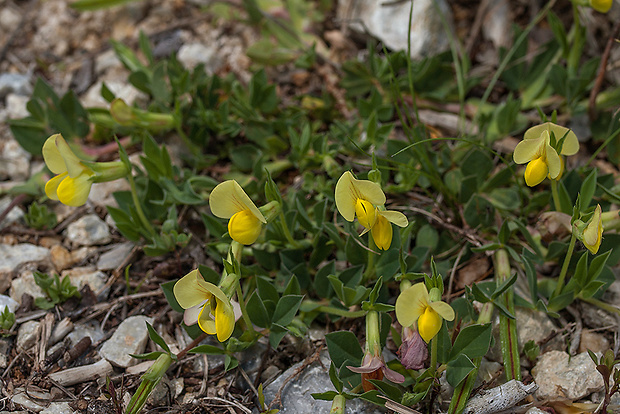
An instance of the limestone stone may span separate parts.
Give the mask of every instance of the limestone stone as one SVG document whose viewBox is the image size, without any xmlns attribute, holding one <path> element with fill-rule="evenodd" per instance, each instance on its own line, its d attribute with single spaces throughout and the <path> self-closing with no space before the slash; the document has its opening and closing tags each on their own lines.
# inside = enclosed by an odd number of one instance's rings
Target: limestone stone
<svg viewBox="0 0 620 414">
<path fill-rule="evenodd" d="M 123 321 L 118 327 L 110 339 L 105 342 L 99 352 L 101 356 L 114 365 L 125 368 L 135 364 L 139 361 L 129 355 L 131 354 L 138 354 L 144 351 L 148 338 L 148 333 L 146 323 L 152 323 L 153 319 L 142 315 L 130 317 Z"/>
<path fill-rule="evenodd" d="M 109 229 L 106 223 L 94 214 L 87 214 L 69 225 L 65 233 L 66 237 L 72 242 L 78 245 L 86 246 L 99 245 L 108 243 L 111 239 Z"/>
<path fill-rule="evenodd" d="M 536 365 L 532 370 L 532 374 L 536 383 L 539 387 L 536 393 L 537 399 L 549 399 L 566 398 L 572 400 L 577 400 L 585 397 L 591 393 L 601 390 L 604 385 L 602 377 L 597 371 L 594 363 L 587 352 L 581 353 L 575 356 L 571 357 L 568 353 L 560 351 L 550 351 L 541 355 Z"/>
<path fill-rule="evenodd" d="M 407 50 L 409 36 L 411 44 L 410 54 L 412 58 L 420 58 L 425 56 L 437 54 L 449 48 L 449 41 L 442 20 L 442 14 L 448 24 L 452 25 L 452 17 L 449 6 L 445 0 L 416 0 L 411 21 L 411 27 L 409 27 L 410 8 L 411 2 L 396 2 L 384 3 L 374 0 L 348 0 L 338 2 L 337 14 L 340 19 L 347 22 L 352 22 L 351 28 L 361 33 L 368 32 L 380 40 L 389 48 L 393 50 Z"/>
</svg>

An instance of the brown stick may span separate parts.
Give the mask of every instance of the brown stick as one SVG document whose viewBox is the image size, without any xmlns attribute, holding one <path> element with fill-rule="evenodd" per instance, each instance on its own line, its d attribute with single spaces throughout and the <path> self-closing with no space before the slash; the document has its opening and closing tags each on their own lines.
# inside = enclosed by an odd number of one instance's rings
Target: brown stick
<svg viewBox="0 0 620 414">
<path fill-rule="evenodd" d="M 602 86 L 606 69 L 614 40 L 620 35 L 620 20 L 616 25 L 611 35 L 608 40 L 603 54 L 601 60 L 596 80 L 589 97 L 588 113 L 590 121 L 593 121 L 596 117 L 596 98 Z"/>
</svg>

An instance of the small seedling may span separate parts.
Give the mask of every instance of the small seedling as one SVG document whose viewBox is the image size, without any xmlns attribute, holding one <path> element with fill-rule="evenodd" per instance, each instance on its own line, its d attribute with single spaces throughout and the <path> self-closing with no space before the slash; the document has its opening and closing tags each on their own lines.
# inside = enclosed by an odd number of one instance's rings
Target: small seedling
<svg viewBox="0 0 620 414">
<path fill-rule="evenodd" d="M 34 271 L 34 276 L 35 282 L 45 293 L 48 298 L 40 297 L 35 299 L 35 305 L 42 309 L 51 309 L 57 304 L 62 303 L 72 297 L 80 297 L 77 287 L 73 286 L 68 276 L 65 276 L 61 281 L 58 274 L 54 274 L 53 278 L 44 273 Z"/>
<path fill-rule="evenodd" d="M 50 229 L 54 227 L 57 223 L 57 218 L 54 212 L 50 211 L 46 205 L 33 202 L 29 207 L 27 212 L 24 217 L 26 224 L 30 227 L 37 230 Z"/>
</svg>

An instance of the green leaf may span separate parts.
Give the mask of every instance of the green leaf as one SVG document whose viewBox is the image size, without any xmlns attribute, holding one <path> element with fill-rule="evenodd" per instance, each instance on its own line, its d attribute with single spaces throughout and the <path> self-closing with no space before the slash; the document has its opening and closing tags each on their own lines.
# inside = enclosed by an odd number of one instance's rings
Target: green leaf
<svg viewBox="0 0 620 414">
<path fill-rule="evenodd" d="M 226 354 L 225 350 L 212 345 L 205 344 L 194 347 L 187 353 L 194 354 L 198 354 L 219 355 Z"/>
<path fill-rule="evenodd" d="M 329 374 L 330 379 L 332 383 L 338 392 L 338 393 L 342 393 L 343 389 L 343 383 L 339 378 L 337 374 L 335 364 L 334 366 L 333 361 L 330 365 Z"/>
<path fill-rule="evenodd" d="M 95 10 L 111 8 L 117 6 L 127 4 L 131 2 L 138 1 L 136 0 L 78 0 L 70 4 L 70 7 L 76 10 L 81 11 L 91 11 Z"/>
<path fill-rule="evenodd" d="M 273 284 L 269 281 L 262 277 L 257 277 L 256 280 L 257 284 L 258 292 L 262 300 L 269 300 L 274 303 L 278 303 L 280 296 L 277 291 Z"/>
<path fill-rule="evenodd" d="M 351 331 L 339 331 L 330 333 L 325 336 L 327 346 L 330 357 L 333 362 L 337 367 L 341 368 L 346 361 L 350 361 L 354 363 L 353 365 L 359 366 L 360 363 L 364 354 L 356 336 Z"/>
<path fill-rule="evenodd" d="M 466 378 L 469 373 L 473 371 L 476 367 L 469 357 L 464 354 L 460 354 L 454 359 L 449 362 L 447 367 L 446 374 L 446 378 L 448 382 L 451 386 L 456 388 L 457 385 Z"/>
<path fill-rule="evenodd" d="M 165 353 L 171 354 L 170 348 L 168 346 L 164 340 L 155 330 L 150 323 L 146 322 L 148 332 L 150 339 L 167 352 Z"/>
<path fill-rule="evenodd" d="M 311 396 L 316 400 L 320 400 L 331 401 L 333 400 L 335 396 L 339 395 L 339 393 L 335 391 L 325 391 L 327 392 L 317 393 L 312 393 Z"/>
<path fill-rule="evenodd" d="M 128 354 L 134 358 L 146 360 L 155 360 L 165 353 L 161 351 L 154 351 L 156 352 L 152 352 L 141 354 Z"/>
<path fill-rule="evenodd" d="M 583 180 L 581 187 L 579 194 L 580 194 L 580 207 L 581 213 L 588 209 L 596 188 L 597 182 L 597 169 L 593 168 L 589 175 Z"/>
<path fill-rule="evenodd" d="M 262 328 L 269 328 L 271 324 L 271 318 L 262 300 L 255 290 L 250 297 L 247 304 L 247 310 L 250 318 L 253 323 L 258 326 Z"/>
<path fill-rule="evenodd" d="M 612 250 L 608 250 L 608 251 L 602 254 L 595 256 L 590 265 L 588 271 L 587 282 L 590 282 L 596 280 L 603 270 L 606 264 L 608 259 L 612 252 Z"/>
<path fill-rule="evenodd" d="M 304 296 L 298 295 L 288 295 L 282 297 L 277 303 L 275 311 L 272 318 L 272 322 L 280 325 L 285 326 L 289 325 L 293 320 L 296 314 L 300 304 Z"/>
<path fill-rule="evenodd" d="M 492 333 L 492 328 L 491 324 L 476 324 L 465 327 L 461 330 L 456 339 L 451 350 L 449 360 L 455 360 L 459 355 L 463 354 L 467 356 L 471 359 L 484 356 L 488 350 L 490 345 Z"/>
<path fill-rule="evenodd" d="M 179 304 L 174 295 L 173 288 L 177 281 L 172 281 L 166 282 L 160 285 L 161 288 L 168 302 L 172 309 L 183 314 L 184 310 Z"/>
</svg>

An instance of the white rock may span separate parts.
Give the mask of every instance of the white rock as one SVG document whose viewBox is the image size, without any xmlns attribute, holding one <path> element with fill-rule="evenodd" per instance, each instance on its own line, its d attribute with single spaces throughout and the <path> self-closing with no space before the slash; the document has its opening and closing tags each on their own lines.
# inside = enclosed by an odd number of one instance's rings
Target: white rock
<svg viewBox="0 0 620 414">
<path fill-rule="evenodd" d="M 108 278 L 106 274 L 89 266 L 87 267 L 75 268 L 61 272 L 61 279 L 68 275 L 71 282 L 71 284 L 77 287 L 78 291 L 87 284 L 93 292 L 96 292 L 105 286 Z"/>
<path fill-rule="evenodd" d="M 65 232 L 66 237 L 72 242 L 78 245 L 88 246 L 104 244 L 108 243 L 111 239 L 109 229 L 106 223 L 94 214 L 88 214 L 70 224 Z"/>
<path fill-rule="evenodd" d="M 104 253 L 100 256 L 96 266 L 98 270 L 112 270 L 117 268 L 125 259 L 130 253 L 134 247 L 134 244 L 130 242 L 125 242 L 116 245 L 111 249 Z"/>
<path fill-rule="evenodd" d="M 0 10 L 0 28 L 2 28 L 5 33 L 7 33 L 16 29 L 20 23 L 21 18 L 19 12 L 5 4 Z"/>
<path fill-rule="evenodd" d="M 337 16 L 344 21 L 353 22 L 351 28 L 362 33 L 368 32 L 379 39 L 389 48 L 393 50 L 407 50 L 408 44 L 407 39 L 410 34 L 411 46 L 410 54 L 413 59 L 437 54 L 449 48 L 449 41 L 438 8 L 444 16 L 450 26 L 453 20 L 448 3 L 444 0 L 418 0 L 414 1 L 411 29 L 409 33 L 410 2 L 391 2 L 387 3 L 375 0 L 342 0 L 338 2 Z"/>
<path fill-rule="evenodd" d="M 212 74 L 216 72 L 222 65 L 222 61 L 219 56 L 217 47 L 205 45 L 201 43 L 190 43 L 188 44 L 184 44 L 179 50 L 177 57 L 178 59 L 186 68 L 191 69 L 195 68 L 199 64 L 204 64 L 207 73 Z"/>
<path fill-rule="evenodd" d="M 28 96 L 19 95 L 14 93 L 9 93 L 6 97 L 6 116 L 11 119 L 23 118 L 29 116 L 29 112 L 26 107 L 28 100 L 29 102 L 30 97 Z"/>
<path fill-rule="evenodd" d="M 45 297 L 45 294 L 41 288 L 36 284 L 32 270 L 28 270 L 23 272 L 16 278 L 11 281 L 11 285 L 9 293 L 10 297 L 16 301 L 20 303 L 24 294 L 28 294 L 34 298 Z"/>
<path fill-rule="evenodd" d="M 123 321 L 118 327 L 110 339 L 105 342 L 99 352 L 101 357 L 106 359 L 114 365 L 125 368 L 135 364 L 139 361 L 128 354 L 138 354 L 144 351 L 148 338 L 148 332 L 146 322 L 153 324 L 153 319 L 142 315 L 130 317 Z"/>
<path fill-rule="evenodd" d="M 75 326 L 72 332 L 70 332 L 67 336 L 72 345 L 76 344 L 83 338 L 87 336 L 91 338 L 91 343 L 97 343 L 103 338 L 105 334 L 101 329 L 98 323 L 94 321 L 91 321 L 84 324 L 80 324 Z"/>
<path fill-rule="evenodd" d="M 73 414 L 74 410 L 70 407 L 68 402 L 51 402 L 49 406 L 40 412 L 40 414 Z"/>
<path fill-rule="evenodd" d="M 4 98 L 8 93 L 14 93 L 19 95 L 28 96 L 32 93 L 32 87 L 30 84 L 30 76 L 22 74 L 16 73 L 2 73 L 0 76 L 0 98 Z"/>
<path fill-rule="evenodd" d="M 23 218 L 24 212 L 17 206 L 12 208 L 8 215 L 0 222 L 0 229 L 18 221 Z M 4 211 L 9 205 L 12 201 L 10 197 L 5 197 L 0 200 L 0 212 Z M 0 159 L 0 165 L 1 165 L 2 161 Z M 4 167 L 0 166 L 1 170 Z M 0 176 L 2 173 L 0 171 Z"/>
<path fill-rule="evenodd" d="M 98 107 L 109 108 L 109 104 L 101 95 L 101 88 L 103 81 L 105 81 L 106 86 L 114 93 L 116 97 L 121 98 L 129 105 L 132 105 L 137 99 L 143 99 L 146 95 L 127 83 L 119 80 L 103 80 L 100 79 L 88 89 L 82 99 L 82 104 L 86 107 Z"/>
<path fill-rule="evenodd" d="M 532 370 L 532 374 L 536 383 L 540 386 L 536 393 L 537 399 L 546 399 L 567 398 L 571 400 L 578 400 L 586 396 L 603 388 L 604 384 L 602 377 L 596 368 L 587 351 L 570 358 L 568 353 L 560 351 L 550 351 L 540 356 L 536 365 Z"/>
<path fill-rule="evenodd" d="M 492 41 L 492 42 L 496 48 L 509 46 L 512 38 L 512 30 L 510 10 L 510 2 L 507 0 L 494 0 L 493 2 L 489 2 L 482 26 L 482 30 L 484 37 Z"/>
<path fill-rule="evenodd" d="M 14 391 L 11 397 L 11 401 L 16 404 L 26 409 L 37 413 L 42 411 L 45 407 L 41 405 L 31 398 L 39 399 L 42 401 L 49 401 L 51 397 L 50 393 L 37 391 L 35 390 L 29 389 L 27 394 L 25 389 L 21 387 L 17 387 Z M 40 404 L 45 404 L 44 402 Z"/>
<path fill-rule="evenodd" d="M 48 249 L 30 244 L 24 243 L 22 244 L 12 245 L 0 244 L 0 258 L 3 258 L 0 262 L 0 278 L 9 273 L 16 271 L 21 266 L 28 263 L 43 264 L 41 263 L 50 264 L 50 254 Z"/>
<path fill-rule="evenodd" d="M 118 179 L 113 181 L 93 184 L 89 196 L 89 200 L 96 205 L 103 206 L 111 206 L 116 207 L 118 205 L 112 194 L 118 191 L 126 191 L 130 190 L 130 184 L 125 180 Z"/>
<path fill-rule="evenodd" d="M 13 313 L 14 313 L 17 308 L 19 307 L 19 303 L 10 297 L 5 295 L 0 295 L 0 313 L 3 312 L 6 307 L 8 307 L 9 311 Z"/>
<path fill-rule="evenodd" d="M 34 346 L 37 341 L 39 337 L 40 322 L 36 321 L 28 321 L 20 325 L 17 334 L 16 344 L 18 349 L 27 350 Z"/>
</svg>

